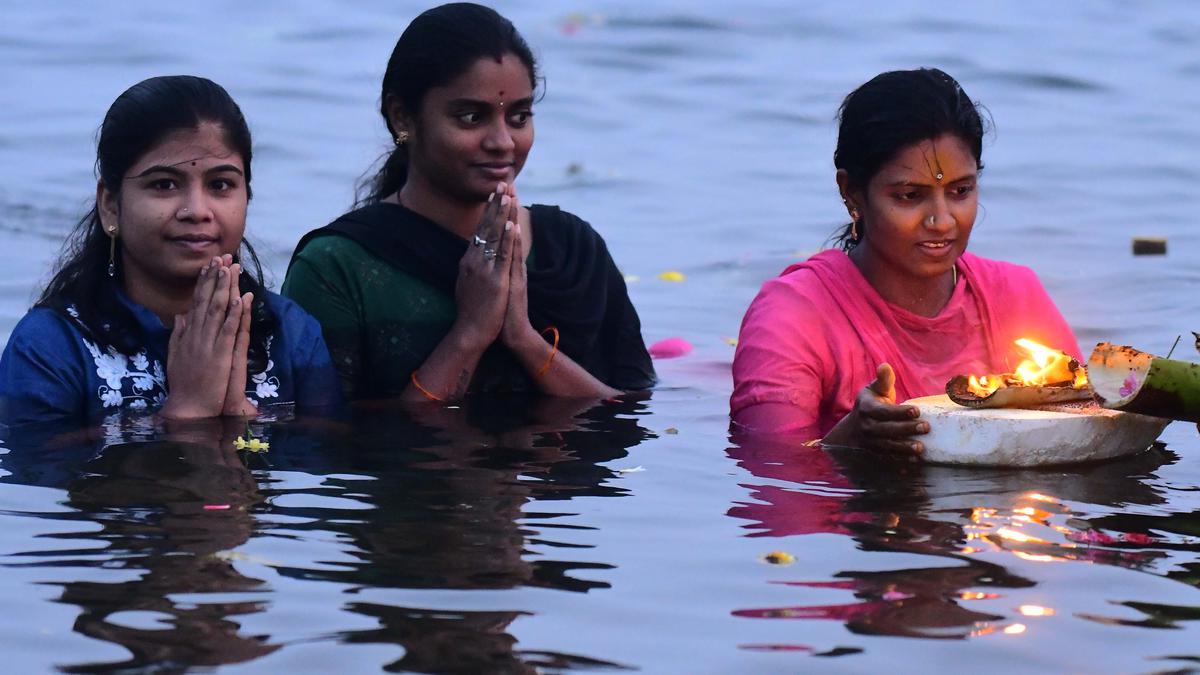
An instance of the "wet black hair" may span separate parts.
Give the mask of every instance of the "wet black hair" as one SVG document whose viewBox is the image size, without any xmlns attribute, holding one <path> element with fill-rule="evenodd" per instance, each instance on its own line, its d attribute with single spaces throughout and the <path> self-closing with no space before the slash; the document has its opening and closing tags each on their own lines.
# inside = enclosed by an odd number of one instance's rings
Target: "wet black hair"
<svg viewBox="0 0 1200 675">
<path fill-rule="evenodd" d="M 124 91 L 111 105 L 98 132 L 96 174 L 109 193 L 119 196 L 126 174 L 137 161 L 174 131 L 199 128 L 203 122 L 214 123 L 222 128 L 227 144 L 241 155 L 248 198 L 250 194 L 252 148 L 250 130 L 240 109 L 224 88 L 210 80 L 192 76 L 163 76 L 146 79 Z M 114 278 L 108 275 L 110 239 L 103 229 L 97 203 L 80 219 L 67 239 L 53 276 L 35 305 L 52 309 L 80 325 L 103 351 L 112 348 L 131 357 L 140 347 L 132 330 L 137 321 L 116 295 L 122 281 L 121 246 L 117 247 Z M 277 322 L 265 304 L 265 289 L 259 259 L 249 243 L 244 240 L 236 260 L 244 265 L 239 281 L 240 290 L 254 292 L 248 372 L 261 373 L 267 366 L 267 342 Z"/>
<path fill-rule="evenodd" d="M 390 136 L 397 136 L 388 115 L 389 98 L 397 100 L 409 114 L 416 115 L 429 89 L 447 84 L 468 71 L 480 58 L 491 58 L 499 62 L 505 54 L 514 54 L 527 68 L 532 89 L 537 85 L 537 63 L 528 45 L 511 22 L 490 8 L 472 3 L 449 3 L 427 10 L 415 18 L 400 36 L 390 57 L 381 87 L 380 111 Z M 408 171 L 408 152 L 405 145 L 397 145 L 373 179 L 359 187 L 359 204 L 376 203 L 404 186 Z"/>
<path fill-rule="evenodd" d="M 980 106 L 971 99 L 955 79 L 938 68 L 923 68 L 914 70 L 884 72 L 849 93 L 839 109 L 839 133 L 834 158 L 836 168 L 846 171 L 851 189 L 863 191 L 880 169 L 906 147 L 950 133 L 963 141 L 971 151 L 978 169 L 982 169 L 982 141 L 986 128 Z M 860 241 L 869 224 L 860 221 L 857 226 L 857 238 L 852 238 L 853 224 L 846 224 L 834 238 L 843 250 L 849 251 Z"/>
</svg>

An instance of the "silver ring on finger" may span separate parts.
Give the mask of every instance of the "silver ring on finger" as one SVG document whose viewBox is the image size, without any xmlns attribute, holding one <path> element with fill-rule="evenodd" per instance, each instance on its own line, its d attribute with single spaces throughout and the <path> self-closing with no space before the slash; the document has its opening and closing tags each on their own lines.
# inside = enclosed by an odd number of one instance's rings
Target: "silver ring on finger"
<svg viewBox="0 0 1200 675">
<path fill-rule="evenodd" d="M 483 252 L 484 258 L 488 260 L 492 260 L 496 258 L 497 254 L 496 250 L 489 248 L 485 248 Z"/>
<path fill-rule="evenodd" d="M 473 239 L 472 244 L 476 247 L 483 246 L 487 241 L 476 234 Z"/>
</svg>

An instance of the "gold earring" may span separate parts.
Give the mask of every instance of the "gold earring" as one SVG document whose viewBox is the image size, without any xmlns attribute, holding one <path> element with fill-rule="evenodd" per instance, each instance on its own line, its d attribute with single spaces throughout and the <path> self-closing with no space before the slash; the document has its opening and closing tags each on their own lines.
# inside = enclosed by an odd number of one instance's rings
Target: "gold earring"
<svg viewBox="0 0 1200 675">
<path fill-rule="evenodd" d="M 114 226 L 108 228 L 108 235 L 110 238 L 110 250 L 109 261 L 107 269 L 107 273 L 110 278 L 115 277 L 115 266 L 116 236 L 117 228 Z"/>
<path fill-rule="evenodd" d="M 407 131 L 401 131 L 397 133 L 394 139 L 395 146 L 401 146 L 405 144 L 409 140 L 410 136 Z"/>
</svg>

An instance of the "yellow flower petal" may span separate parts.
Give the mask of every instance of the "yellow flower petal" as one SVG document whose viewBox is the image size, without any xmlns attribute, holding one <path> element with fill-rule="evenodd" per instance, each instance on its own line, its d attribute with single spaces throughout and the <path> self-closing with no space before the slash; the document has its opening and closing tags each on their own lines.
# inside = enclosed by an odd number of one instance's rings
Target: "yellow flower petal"
<svg viewBox="0 0 1200 675">
<path fill-rule="evenodd" d="M 686 278 L 684 274 L 678 271 L 671 270 L 669 271 L 664 271 L 658 275 L 659 280 L 674 282 L 683 282 Z"/>
<path fill-rule="evenodd" d="M 269 449 L 269 443 L 253 437 L 248 441 L 240 436 L 234 441 L 234 445 L 237 450 L 248 450 L 254 452 L 261 452 Z"/>
<path fill-rule="evenodd" d="M 767 554 L 761 558 L 766 562 L 778 565 L 789 565 L 795 562 L 795 557 L 788 553 L 783 551 L 774 551 Z"/>
</svg>

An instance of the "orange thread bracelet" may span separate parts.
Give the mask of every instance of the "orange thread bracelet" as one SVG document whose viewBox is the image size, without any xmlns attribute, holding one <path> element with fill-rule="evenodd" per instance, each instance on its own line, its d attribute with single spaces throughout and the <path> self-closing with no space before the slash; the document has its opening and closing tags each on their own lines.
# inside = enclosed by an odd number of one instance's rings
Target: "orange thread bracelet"
<svg viewBox="0 0 1200 675">
<path fill-rule="evenodd" d="M 445 400 L 431 393 L 422 386 L 417 379 L 416 375 L 416 371 L 412 372 L 410 379 L 413 385 L 428 399 L 435 402 L 442 402 Z"/>
<path fill-rule="evenodd" d="M 550 326 L 540 332 L 543 336 L 548 332 L 553 332 L 553 338 L 552 350 L 545 362 L 539 369 L 535 375 L 535 379 L 540 379 L 549 368 L 554 358 L 557 353 L 560 335 L 558 329 L 554 326 Z"/>
</svg>

